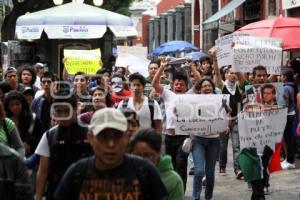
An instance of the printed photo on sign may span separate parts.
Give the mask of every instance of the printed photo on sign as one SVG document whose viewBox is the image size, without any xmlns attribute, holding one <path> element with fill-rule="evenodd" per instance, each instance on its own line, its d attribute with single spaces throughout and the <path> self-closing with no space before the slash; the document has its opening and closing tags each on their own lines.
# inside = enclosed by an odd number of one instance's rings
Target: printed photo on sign
<svg viewBox="0 0 300 200">
<path fill-rule="evenodd" d="M 184 95 L 178 95 L 175 104 L 175 110 L 174 110 L 176 117 L 175 126 L 176 134 L 181 135 L 195 135 L 202 136 L 207 135 L 218 134 L 227 130 L 228 125 L 227 118 L 227 114 L 229 107 L 229 95 L 220 95 L 214 94 L 210 95 L 194 94 L 186 94 Z"/>
<path fill-rule="evenodd" d="M 246 97 L 248 102 L 247 108 L 249 109 L 252 107 L 256 107 L 258 106 L 264 109 L 276 109 L 281 108 L 285 105 L 285 101 L 283 97 L 284 93 L 283 83 L 265 83 L 267 84 L 247 85 L 245 88 Z"/>
</svg>

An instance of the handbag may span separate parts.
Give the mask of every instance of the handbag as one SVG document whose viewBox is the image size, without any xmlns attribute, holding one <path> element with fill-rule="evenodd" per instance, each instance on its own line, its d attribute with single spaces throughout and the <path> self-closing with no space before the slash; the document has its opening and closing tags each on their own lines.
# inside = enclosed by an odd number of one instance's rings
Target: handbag
<svg viewBox="0 0 300 200">
<path fill-rule="evenodd" d="M 192 149 L 192 141 L 190 137 L 189 137 L 185 139 L 182 146 L 182 151 L 186 153 L 190 153 L 190 152 Z"/>
</svg>

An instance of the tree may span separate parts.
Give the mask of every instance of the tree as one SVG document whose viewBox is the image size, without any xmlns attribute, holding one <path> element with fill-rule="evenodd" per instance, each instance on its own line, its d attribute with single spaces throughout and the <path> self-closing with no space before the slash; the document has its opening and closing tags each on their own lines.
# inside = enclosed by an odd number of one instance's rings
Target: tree
<svg viewBox="0 0 300 200">
<path fill-rule="evenodd" d="M 16 21 L 19 16 L 23 15 L 28 12 L 34 12 L 45 9 L 55 6 L 53 2 L 53 0 L 24 0 L 23 2 L 19 2 L 19 0 L 12 0 L 13 5 L 13 9 L 12 10 L 5 18 L 2 25 L 1 32 L 1 40 L 3 41 L 14 40 L 15 38 L 15 31 Z M 133 0 L 103 0 L 104 2 L 101 8 L 125 15 L 129 15 L 129 7 Z M 90 5 L 94 5 L 92 0 L 85 0 L 85 3 Z M 68 3 L 73 1 L 72 0 L 64 0 L 64 3 Z"/>
</svg>

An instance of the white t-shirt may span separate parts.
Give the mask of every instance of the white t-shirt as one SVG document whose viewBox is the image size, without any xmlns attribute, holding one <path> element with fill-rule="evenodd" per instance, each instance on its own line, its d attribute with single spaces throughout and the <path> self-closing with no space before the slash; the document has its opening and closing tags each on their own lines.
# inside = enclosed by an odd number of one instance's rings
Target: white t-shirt
<svg viewBox="0 0 300 200">
<path fill-rule="evenodd" d="M 35 154 L 49 158 L 50 156 L 50 151 L 47 138 L 46 132 L 45 132 L 42 137 L 35 151 Z"/>
<path fill-rule="evenodd" d="M 162 97 L 164 101 L 165 105 L 166 115 L 166 128 L 169 129 L 175 129 L 175 123 L 176 117 L 174 111 L 175 108 L 176 94 L 170 90 L 164 88 L 163 90 Z"/>
<path fill-rule="evenodd" d="M 128 106 L 126 107 L 130 108 L 136 112 L 139 118 L 140 129 L 149 128 L 153 127 L 151 125 L 152 121 L 151 119 L 151 115 L 148 103 L 148 97 L 144 96 L 144 101 L 142 107 L 138 110 L 136 110 L 133 104 L 133 97 L 130 97 L 128 101 Z M 153 116 L 154 120 L 162 120 L 162 115 L 160 107 L 158 103 L 154 99 L 154 111 Z M 123 101 L 121 101 L 118 106 L 118 109 L 122 109 L 123 107 Z"/>
</svg>

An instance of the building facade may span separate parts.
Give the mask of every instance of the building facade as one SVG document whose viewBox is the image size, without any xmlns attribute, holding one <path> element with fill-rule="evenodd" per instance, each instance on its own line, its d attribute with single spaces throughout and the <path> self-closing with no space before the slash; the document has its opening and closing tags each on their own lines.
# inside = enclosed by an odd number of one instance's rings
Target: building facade
<svg viewBox="0 0 300 200">
<path fill-rule="evenodd" d="M 223 35 L 229 34 L 246 25 L 253 22 L 281 15 L 285 14 L 282 8 L 282 3 L 288 0 L 193 0 L 192 5 L 192 11 L 194 15 L 192 20 L 193 38 L 192 38 L 195 45 L 198 46 L 205 51 L 208 51 L 214 45 L 214 41 L 219 37 Z M 296 13 L 300 13 L 299 11 L 294 11 L 290 13 Z M 289 0 L 290 1 L 297 1 L 295 0 Z"/>
<path fill-rule="evenodd" d="M 191 5 L 190 1 L 182 0 L 162 0 L 157 6 L 157 15 L 149 20 L 147 27 L 147 40 L 148 52 L 150 52 L 157 47 L 162 44 L 169 41 L 178 40 L 182 40 L 192 42 L 192 18 Z"/>
</svg>

